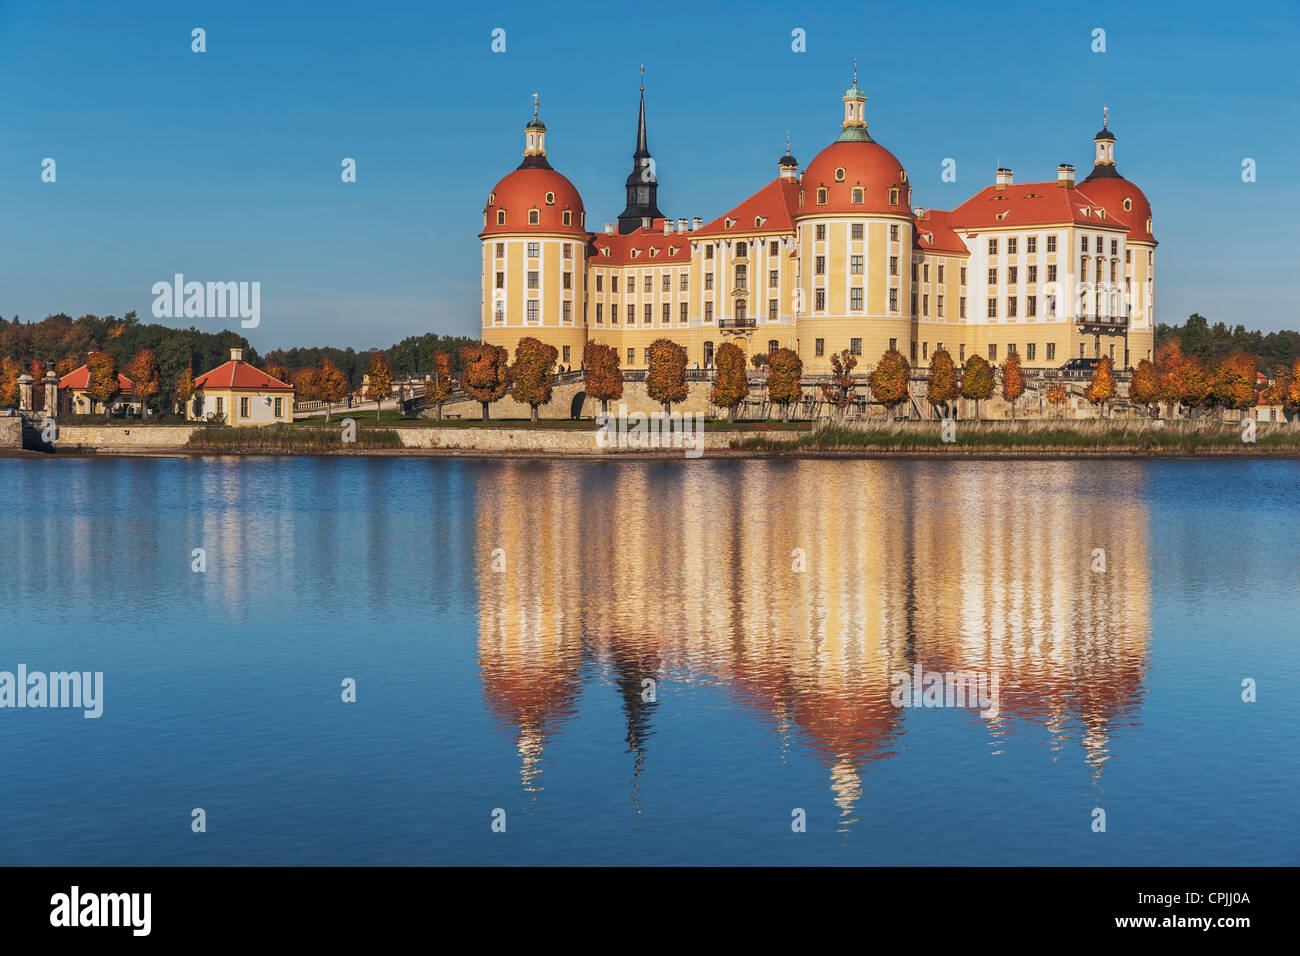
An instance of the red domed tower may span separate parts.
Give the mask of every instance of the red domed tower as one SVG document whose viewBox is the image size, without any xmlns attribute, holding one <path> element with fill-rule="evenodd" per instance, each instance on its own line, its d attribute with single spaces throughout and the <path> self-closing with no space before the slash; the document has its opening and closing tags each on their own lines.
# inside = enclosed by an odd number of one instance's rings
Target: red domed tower
<svg viewBox="0 0 1300 956">
<path fill-rule="evenodd" d="M 520 337 L 536 336 L 560 348 L 560 364 L 569 365 L 579 361 L 586 338 L 583 278 L 588 239 L 582 200 L 573 184 L 548 163 L 546 148 L 546 127 L 539 117 L 539 105 L 535 93 L 533 118 L 525 125 L 525 149 L 522 162 L 492 189 L 484 209 L 483 260 L 482 340 L 514 350 Z"/>
<path fill-rule="evenodd" d="M 858 85 L 855 61 L 853 85 L 843 94 L 844 114 L 840 135 L 811 161 L 802 174 L 795 216 L 799 266 L 797 314 L 801 355 L 809 371 L 828 370 L 830 355 L 847 349 L 857 354 L 860 365 L 874 364 L 891 345 L 908 355 L 913 335 L 914 318 L 911 303 L 911 263 L 914 223 L 907 172 L 895 156 L 869 134 L 865 114 L 866 94 Z"/>
</svg>

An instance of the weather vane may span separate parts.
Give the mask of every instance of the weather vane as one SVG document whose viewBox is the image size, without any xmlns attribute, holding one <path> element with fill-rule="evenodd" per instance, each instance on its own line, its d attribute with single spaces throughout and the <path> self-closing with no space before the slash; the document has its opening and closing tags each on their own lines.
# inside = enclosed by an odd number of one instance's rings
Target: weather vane
<svg viewBox="0 0 1300 956">
<path fill-rule="evenodd" d="M 858 81 L 858 76 L 856 55 L 853 59 L 853 83 L 856 88 Z"/>
<path fill-rule="evenodd" d="M 641 76 L 640 83 L 640 89 L 643 93 L 644 89 L 644 79 L 645 67 L 643 61 L 640 65 L 640 72 Z"/>
<path fill-rule="evenodd" d="M 535 91 L 532 95 L 534 103 L 534 119 L 537 119 L 538 115 L 539 107 L 539 95 Z"/>
<path fill-rule="evenodd" d="M 1107 128 L 1108 120 L 1108 107 L 1104 105 L 1103 110 L 1103 129 Z"/>
</svg>

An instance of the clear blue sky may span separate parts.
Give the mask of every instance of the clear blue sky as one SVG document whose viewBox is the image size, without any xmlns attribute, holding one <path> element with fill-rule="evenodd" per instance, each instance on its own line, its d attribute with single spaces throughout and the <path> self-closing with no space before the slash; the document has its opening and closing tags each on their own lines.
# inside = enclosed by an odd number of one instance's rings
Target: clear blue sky
<svg viewBox="0 0 1300 956">
<path fill-rule="evenodd" d="M 592 227 L 618 215 L 633 144 L 639 62 L 645 60 L 650 144 L 658 165 L 661 207 L 670 217 L 717 216 L 773 177 L 789 129 L 795 155 L 805 164 L 838 133 L 851 56 L 858 55 L 871 132 L 910 169 L 916 204 L 949 209 L 989 181 L 999 160 L 1021 180 L 1053 178 L 1057 162 L 1072 161 L 1086 175 L 1103 104 L 1110 106 L 1120 171 L 1143 187 L 1156 212 L 1159 319 L 1179 323 L 1192 311 L 1247 328 L 1299 328 L 1300 12 L 1295 2 L 1023 4 L 747 4 L 743 10 L 702 3 L 437 5 L 429 3 L 243 0 L 113 3 L 0 0 L 0 314 L 34 320 L 54 312 L 151 315 L 151 285 L 180 271 L 191 279 L 261 281 L 262 323 L 248 335 L 256 347 L 326 344 L 372 347 L 423 332 L 477 333 L 481 208 L 494 183 L 518 163 L 532 91 L 541 93 L 551 161 L 581 190 Z M 343 156 L 358 160 L 358 183 L 339 181 Z M 208 53 L 190 52 L 193 27 L 206 28 Z M 958 161 L 958 182 L 939 181 L 944 156 Z M 39 181 L 44 157 L 57 160 L 57 183 Z M 507 52 L 489 50 L 494 27 L 507 29 Z M 807 30 L 807 53 L 790 51 L 793 28 Z M 1257 182 L 1241 182 L 1242 158 L 1257 160 Z M 1107 53 L 1091 52 L 1091 31 L 1106 29 Z"/>
</svg>

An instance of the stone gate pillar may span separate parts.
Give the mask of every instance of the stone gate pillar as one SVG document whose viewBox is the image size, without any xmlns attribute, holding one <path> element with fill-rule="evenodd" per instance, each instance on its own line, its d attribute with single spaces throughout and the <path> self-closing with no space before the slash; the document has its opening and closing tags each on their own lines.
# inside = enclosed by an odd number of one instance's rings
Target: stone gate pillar
<svg viewBox="0 0 1300 956">
<path fill-rule="evenodd" d="M 18 379 L 19 389 L 20 393 L 19 406 L 20 410 L 25 411 L 33 411 L 33 379 L 31 375 L 25 372 Z"/>
<path fill-rule="evenodd" d="M 58 411 L 58 377 L 53 369 L 49 369 L 44 378 L 44 388 L 45 392 L 44 409 L 45 415 L 49 417 L 57 417 Z"/>
</svg>

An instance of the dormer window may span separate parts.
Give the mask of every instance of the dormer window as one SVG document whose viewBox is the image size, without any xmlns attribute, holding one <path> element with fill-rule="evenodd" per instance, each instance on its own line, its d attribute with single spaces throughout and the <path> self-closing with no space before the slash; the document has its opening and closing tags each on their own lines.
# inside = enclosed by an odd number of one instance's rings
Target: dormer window
<svg viewBox="0 0 1300 956">
<path fill-rule="evenodd" d="M 724 228 L 729 229 L 735 224 L 735 221 L 729 217 L 724 218 Z"/>
<path fill-rule="evenodd" d="M 835 181 L 842 182 L 845 180 L 846 171 L 844 167 L 838 167 L 835 171 Z"/>
<path fill-rule="evenodd" d="M 759 216 L 755 216 L 754 224 L 755 228 L 760 228 L 766 221 L 763 217 Z"/>
<path fill-rule="evenodd" d="M 827 201 L 827 190 L 824 186 L 817 189 L 817 205 L 825 205 Z"/>
<path fill-rule="evenodd" d="M 678 247 L 674 246 L 668 246 L 668 254 L 671 256 L 675 256 L 678 251 Z"/>
<path fill-rule="evenodd" d="M 555 196 L 554 192 L 547 192 L 545 195 L 545 203 L 548 205 L 554 205 L 555 201 Z"/>
<path fill-rule="evenodd" d="M 1009 211 L 1010 210 L 1006 210 L 996 214 L 996 220 L 1000 221 L 1005 219 Z"/>
<path fill-rule="evenodd" d="M 798 204 L 801 208 L 804 204 L 804 191 L 801 187 L 798 192 Z"/>
<path fill-rule="evenodd" d="M 531 209 L 529 212 L 529 225 L 537 225 L 540 221 L 540 211 L 536 209 Z"/>
<path fill-rule="evenodd" d="M 900 190 L 896 186 L 889 189 L 889 205 L 899 205 L 899 196 Z"/>
<path fill-rule="evenodd" d="M 905 170 L 900 170 L 898 176 L 900 182 L 905 183 L 907 182 L 907 174 Z"/>
<path fill-rule="evenodd" d="M 630 257 L 633 259 L 637 258 L 639 254 L 639 250 L 633 248 L 630 253 Z"/>
<path fill-rule="evenodd" d="M 506 214 L 504 210 L 498 210 L 497 215 L 497 225 L 502 226 L 506 224 Z"/>
<path fill-rule="evenodd" d="M 1126 197 L 1123 201 L 1122 205 L 1125 211 L 1131 211 L 1132 207 L 1132 202 L 1131 198 Z"/>
<path fill-rule="evenodd" d="M 862 204 L 864 200 L 864 189 L 861 187 L 853 187 L 851 194 L 851 202 L 854 204 Z"/>
<path fill-rule="evenodd" d="M 1082 207 L 1080 211 L 1084 217 L 1091 217 L 1091 211 L 1090 207 Z"/>
<path fill-rule="evenodd" d="M 658 250 L 657 248 L 651 248 L 649 251 L 650 258 L 654 258 L 657 254 Z"/>
<path fill-rule="evenodd" d="M 562 214 L 562 222 L 564 226 L 572 226 L 572 214 L 570 210 L 564 210 Z"/>
<path fill-rule="evenodd" d="M 495 194 L 494 192 L 489 195 L 489 206 L 494 205 L 495 203 Z"/>
</svg>

